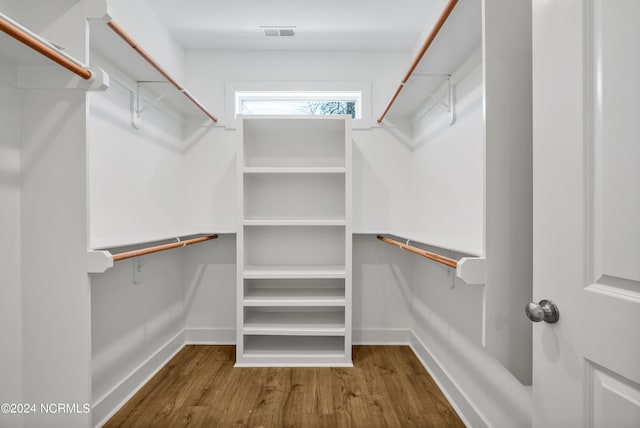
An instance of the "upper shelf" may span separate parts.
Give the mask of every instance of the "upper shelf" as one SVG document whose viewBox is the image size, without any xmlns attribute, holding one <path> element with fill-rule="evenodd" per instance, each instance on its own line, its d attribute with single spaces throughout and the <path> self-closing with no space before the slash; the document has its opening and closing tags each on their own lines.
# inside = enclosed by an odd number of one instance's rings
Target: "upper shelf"
<svg viewBox="0 0 640 428">
<path fill-rule="evenodd" d="M 482 36 L 482 0 L 449 0 L 439 19 L 422 46 L 378 121 L 382 122 L 387 114 L 394 116 L 409 116 L 415 114 L 419 108 L 429 101 L 432 93 L 445 83 L 446 76 L 451 74 L 465 62 L 481 44 Z"/>
<path fill-rule="evenodd" d="M 1 58 L 17 66 L 48 65 L 52 61 L 56 63 L 82 78 L 86 80 L 91 79 L 92 75 L 86 66 L 50 42 L 4 14 L 0 13 L 0 54 Z"/>
<path fill-rule="evenodd" d="M 213 122 L 217 122 L 218 118 L 210 112 L 186 89 L 179 83 L 156 61 L 142 48 L 120 27 L 112 20 L 106 23 L 102 20 L 89 20 L 90 32 L 90 43 L 91 51 L 96 53 L 111 64 L 117 66 L 119 70 L 137 82 L 143 82 L 145 93 L 158 97 L 162 97 L 162 102 L 169 105 L 185 117 L 195 117 L 203 114 Z M 162 82 L 160 83 L 146 83 L 148 82 Z"/>
<path fill-rule="evenodd" d="M 0 33 L 0 56 L 4 64 L 7 61 L 17 66 L 28 65 L 44 65 L 48 63 L 48 59 L 4 32 Z"/>
</svg>

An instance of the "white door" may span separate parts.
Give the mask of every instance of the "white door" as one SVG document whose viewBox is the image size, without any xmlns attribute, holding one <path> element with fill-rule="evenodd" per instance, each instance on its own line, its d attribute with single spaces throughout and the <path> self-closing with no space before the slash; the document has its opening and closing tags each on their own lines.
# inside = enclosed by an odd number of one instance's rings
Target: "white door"
<svg viewBox="0 0 640 428">
<path fill-rule="evenodd" d="M 567 427 L 640 428 L 640 0 L 533 0 L 534 226 L 534 300 L 547 299 L 556 302 L 560 315 L 558 324 L 536 323 L 533 328 L 533 373 L 534 427 Z"/>
</svg>

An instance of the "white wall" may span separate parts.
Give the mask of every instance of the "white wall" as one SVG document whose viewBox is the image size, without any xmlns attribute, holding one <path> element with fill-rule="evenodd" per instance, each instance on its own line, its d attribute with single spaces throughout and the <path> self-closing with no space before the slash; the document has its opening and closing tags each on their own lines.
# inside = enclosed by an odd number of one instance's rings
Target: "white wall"
<svg viewBox="0 0 640 428">
<path fill-rule="evenodd" d="M 191 141 L 184 155 L 184 163 L 189 166 L 183 170 L 184 188 L 184 204 L 183 209 L 189 216 L 189 221 L 193 226 L 195 230 L 219 233 L 234 233 L 237 227 L 236 204 L 237 195 L 236 184 L 236 150 L 239 144 L 236 132 L 217 127 L 204 130 L 200 137 Z"/>
<path fill-rule="evenodd" d="M 195 147 L 192 140 L 185 136 L 184 120 L 166 106 L 145 109 L 139 130 L 131 126 L 131 99 L 137 83 L 121 71 L 121 67 L 92 52 L 92 61 L 106 70 L 113 79 L 107 92 L 90 94 L 90 118 L 88 130 L 89 244 L 91 248 L 115 247 L 159 240 L 201 232 L 202 206 L 214 203 L 213 199 L 191 191 L 190 182 L 200 183 L 200 177 L 187 176 L 191 168 L 186 159 L 187 153 Z M 91 275 L 91 296 L 93 424 L 100 423 L 171 356 L 184 341 L 185 309 L 189 295 L 185 285 L 185 248 L 142 257 L 141 283 L 133 283 L 133 260 L 120 261 L 106 273 Z M 156 17 L 145 1 L 128 1 L 112 0 L 113 19 L 179 82 L 183 80 L 183 50 Z M 208 254 L 209 245 L 216 246 L 217 240 L 198 245 L 192 254 Z M 207 218 L 206 226 L 212 226 Z"/>
<path fill-rule="evenodd" d="M 343 52 L 319 51 L 313 52 L 269 51 L 215 51 L 193 50 L 186 53 L 187 87 L 213 112 L 221 117 L 221 123 L 232 113 L 225 111 L 225 82 L 258 81 L 271 82 L 338 81 L 371 82 L 372 94 L 372 112 L 376 115 L 384 108 L 408 59 L 406 52 Z M 407 183 L 409 179 L 409 150 L 386 131 L 378 127 L 368 130 L 354 130 L 354 232 L 359 233 L 374 233 L 404 227 L 406 220 Z M 190 208 L 199 215 L 201 228 L 208 230 L 234 231 L 236 226 L 234 176 L 234 144 L 238 144 L 234 130 L 213 129 L 192 145 L 186 156 L 186 162 L 193 167 L 188 171 Z M 203 201 L 194 202 L 197 196 L 204 197 Z"/>
<path fill-rule="evenodd" d="M 115 388 L 173 338 L 182 331 L 184 319 L 183 302 L 183 269 L 181 248 L 140 257 L 143 264 L 141 282 L 136 285 L 133 280 L 133 259 L 123 260 L 102 274 L 91 274 L 92 375 L 93 404 L 98 404 Z M 94 424 L 98 421 L 94 415 Z"/>
<path fill-rule="evenodd" d="M 187 86 L 210 110 L 223 118 L 231 113 L 224 110 L 225 94 L 225 82 L 257 81 L 274 82 L 370 81 L 372 85 L 372 114 L 377 117 L 381 112 L 395 89 L 400 75 L 405 71 L 410 60 L 407 52 L 399 51 L 304 51 L 198 50 L 187 50 L 185 59 L 186 81 Z"/>
<path fill-rule="evenodd" d="M 20 156 L 19 111 L 20 99 L 18 90 L 0 81 L 0 144 L 0 217 L 0 278 L 2 294 L 0 301 L 0 324 L 3 328 L 0 337 L 0 379 L 0 403 L 22 402 L 22 298 L 21 294 L 20 191 Z M 20 426 L 19 416 L 0 414 L 0 426 Z"/>
<path fill-rule="evenodd" d="M 90 247 L 97 248 L 145 242 L 190 234 L 192 230 L 187 220 L 189 215 L 182 205 L 184 201 L 183 192 L 185 185 L 182 174 L 188 168 L 184 161 L 185 143 L 182 138 L 182 125 L 174 115 L 153 109 L 146 110 L 143 114 L 141 129 L 134 129 L 131 124 L 130 91 L 113 82 L 106 92 L 90 93 L 90 118 L 88 136 Z M 101 62 L 108 72 L 115 75 L 130 88 L 136 84 L 119 73 L 116 67 Z"/>
<path fill-rule="evenodd" d="M 187 339 L 192 342 L 222 343 L 235 344 L 236 312 L 236 234 L 222 234 L 215 240 L 185 248 L 183 254 L 185 291 L 184 295 L 185 317 L 185 327 L 188 331 Z"/>
<path fill-rule="evenodd" d="M 90 295 L 85 263 L 87 238 L 86 230 L 85 135 L 86 106 L 84 91 L 36 90 L 23 90 L 20 109 L 23 143 L 21 156 L 22 182 L 21 212 L 23 325 L 24 401 L 38 403 L 63 402 L 84 404 L 90 402 Z M 89 414 L 48 415 L 39 413 L 24 419 L 27 427 L 56 426 L 65 427 L 88 426 Z"/>
<path fill-rule="evenodd" d="M 410 259 L 399 249 L 383 243 L 376 239 L 375 235 L 365 234 L 354 235 L 353 254 L 353 342 L 366 344 L 377 343 L 406 343 L 406 331 L 411 327 L 411 310 L 412 300 Z"/>
<path fill-rule="evenodd" d="M 144 111 L 140 130 L 131 126 L 131 89 L 137 84 L 120 71 L 118 66 L 94 54 L 94 58 L 118 83 L 112 80 L 111 86 L 105 93 L 91 93 L 87 146 L 89 201 L 89 248 L 117 247 L 190 235 L 201 231 L 195 221 L 199 206 L 190 209 L 186 204 L 190 200 L 185 176 L 190 167 L 184 160 L 191 144 L 185 137 L 182 118 L 163 106 L 159 109 L 151 108 Z M 182 345 L 185 316 L 184 301 L 183 249 L 178 249 L 141 258 L 143 265 L 140 285 L 133 282 L 133 260 L 120 261 L 106 273 L 91 275 L 91 292 L 93 423 L 99 424 L 133 391 L 160 367 Z M 204 204 L 204 199 L 196 194 L 195 201 Z M 198 244 L 202 250 L 210 243 Z"/>
<path fill-rule="evenodd" d="M 80 412 L 49 415 L 41 412 L 23 417 L 26 427 L 87 427 L 90 423 L 90 414 L 83 412 L 82 405 L 90 403 L 91 394 L 90 367 L 90 295 L 85 263 L 87 238 L 86 221 L 86 179 L 85 156 L 86 111 L 85 92 L 81 90 L 52 90 L 22 89 L 19 106 L 21 145 L 21 268 L 23 361 L 23 401 L 37 403 L 79 403 Z M 37 32 L 67 47 L 69 53 L 84 61 L 85 36 L 84 3 L 74 0 L 22 2 L 22 22 Z"/>
<path fill-rule="evenodd" d="M 456 120 L 453 125 L 448 125 L 448 116 L 444 108 L 436 106 L 416 124 L 417 145 L 411 156 L 411 214 L 408 237 L 436 246 L 482 256 L 484 249 L 484 132 L 482 69 L 479 56 L 476 62 L 464 76 L 453 76 L 455 87 L 455 104 Z"/>
<path fill-rule="evenodd" d="M 0 346 L 2 357 L 0 401 L 11 403 L 36 403 L 36 413 L 20 416 L 0 415 L 0 425 L 15 427 L 88 427 L 91 417 L 83 411 L 83 403 L 90 403 L 90 349 L 89 290 L 84 261 L 86 257 L 85 155 L 84 144 L 86 107 L 84 91 L 23 89 L 18 90 L 6 85 L 16 85 L 20 82 L 18 70 L 2 58 L 2 81 L 0 85 L 0 126 L 3 131 L 0 140 L 0 202 L 2 209 L 0 216 L 0 249 L 3 297 L 0 310 L 0 321 L 4 327 Z M 38 33 L 65 46 L 68 52 L 81 59 L 84 51 L 84 3 L 71 0 L 2 2 L 2 10 Z M 47 416 L 39 406 L 43 403 L 79 403 L 80 413 L 61 413 Z"/>
<path fill-rule="evenodd" d="M 522 305 L 531 301 L 533 294 L 533 231 L 532 80 L 532 31 L 532 16 L 531 1 L 525 0 L 504 3 L 499 0 L 483 0 L 483 63 L 485 130 L 486 190 L 485 254 L 488 261 L 486 270 L 485 309 L 487 318 L 483 345 L 525 385 L 530 385 L 532 377 L 532 324 L 522 313 Z"/>
</svg>

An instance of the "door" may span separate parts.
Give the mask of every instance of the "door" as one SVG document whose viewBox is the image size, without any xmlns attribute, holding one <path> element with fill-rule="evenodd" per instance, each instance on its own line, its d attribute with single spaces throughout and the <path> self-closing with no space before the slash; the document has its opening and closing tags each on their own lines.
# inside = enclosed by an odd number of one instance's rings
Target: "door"
<svg viewBox="0 0 640 428">
<path fill-rule="evenodd" d="M 533 389 L 534 427 L 640 427 L 640 23 L 640 0 L 533 0 L 534 230 L 534 300 L 549 299 L 558 305 L 560 316 L 557 324 L 537 323 L 533 325 Z"/>
</svg>

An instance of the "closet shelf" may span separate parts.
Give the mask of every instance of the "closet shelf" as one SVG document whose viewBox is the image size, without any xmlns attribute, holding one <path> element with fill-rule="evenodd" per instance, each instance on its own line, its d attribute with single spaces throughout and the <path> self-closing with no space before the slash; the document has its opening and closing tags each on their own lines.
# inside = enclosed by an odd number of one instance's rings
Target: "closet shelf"
<svg viewBox="0 0 640 428">
<path fill-rule="evenodd" d="M 0 14 L 0 30 L 7 35 L 0 37 L 0 57 L 8 59 L 16 65 L 44 65 L 49 64 L 51 60 L 85 80 L 91 79 L 92 75 L 88 68 L 79 61 L 63 51 L 39 35 L 28 29 L 1 12 Z"/>
<path fill-rule="evenodd" d="M 315 336 L 337 336 L 344 335 L 345 331 L 344 315 L 344 311 L 334 312 L 259 312 L 251 312 L 246 318 L 243 328 L 244 334 L 274 335 Z"/>
<path fill-rule="evenodd" d="M 346 219 L 342 218 L 322 218 L 314 219 L 294 218 L 270 219 L 266 218 L 262 219 L 258 218 L 253 218 L 242 221 L 245 226 L 346 226 Z"/>
<path fill-rule="evenodd" d="M 393 107 L 393 116 L 409 116 L 414 114 L 431 99 L 435 99 L 438 88 L 443 85 L 452 73 L 461 66 L 470 55 L 480 46 L 482 38 L 482 5 L 480 0 L 449 0 L 439 18 L 426 39 L 377 122 L 381 123 Z M 449 103 L 449 109 L 454 107 Z"/>
<path fill-rule="evenodd" d="M 260 288 L 250 290 L 245 293 L 244 302 L 244 307 L 298 306 L 344 306 L 346 301 L 344 288 L 301 288 L 297 289 L 285 288 Z"/>
<path fill-rule="evenodd" d="M 346 173 L 346 167 L 244 167 L 242 171 L 246 174 L 318 174 L 342 174 Z"/>
<path fill-rule="evenodd" d="M 337 279 L 346 277 L 346 267 L 343 265 L 249 265 L 244 268 L 243 277 L 246 279 L 285 279 L 289 278 L 293 279 L 316 278 L 333 278 Z"/>
<path fill-rule="evenodd" d="M 244 348 L 244 356 L 249 357 L 274 357 L 284 359 L 288 359 L 322 357 L 345 358 L 344 345 L 344 339 L 338 336 L 322 337 L 307 337 L 285 336 L 280 337 L 264 336 L 248 336 L 246 344 Z"/>
<path fill-rule="evenodd" d="M 215 123 L 219 120 L 215 116 L 173 77 L 117 24 L 111 19 L 106 24 L 102 19 L 89 20 L 90 26 L 90 42 L 91 50 L 96 52 L 131 78 L 145 87 L 145 92 L 161 100 L 163 104 L 168 105 L 186 117 L 196 117 L 202 114 Z"/>
</svg>

